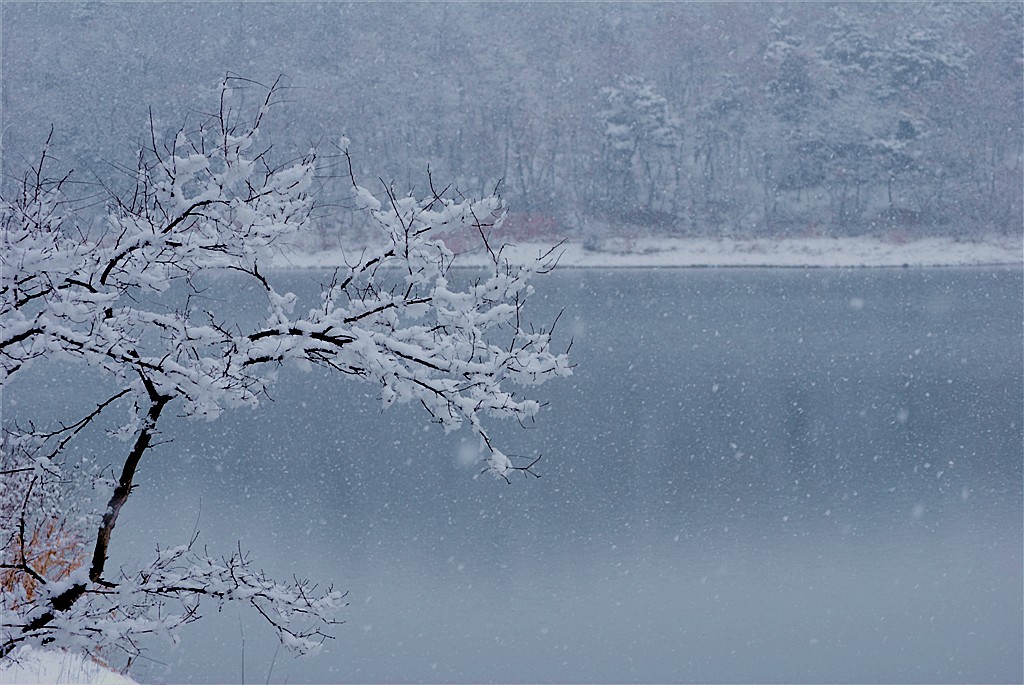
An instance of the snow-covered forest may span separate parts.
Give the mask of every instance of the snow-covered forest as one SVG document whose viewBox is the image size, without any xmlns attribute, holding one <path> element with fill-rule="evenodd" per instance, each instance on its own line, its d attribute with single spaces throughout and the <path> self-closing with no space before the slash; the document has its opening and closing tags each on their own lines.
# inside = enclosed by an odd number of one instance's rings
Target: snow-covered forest
<svg viewBox="0 0 1024 685">
<path fill-rule="evenodd" d="M 129 3 L 7 4 L 4 9 L 4 174 L 36 154 L 52 122 L 61 161 L 85 178 L 115 184 L 151 108 L 159 129 L 177 129 L 225 71 L 268 81 L 283 73 L 291 87 L 286 113 L 267 132 L 279 147 L 298 149 L 344 134 L 353 140 L 357 171 L 406 187 L 424 187 L 427 168 L 471 195 L 489 194 L 496 186 L 514 209 L 506 229 L 524 238 L 684 235 L 749 237 L 874 235 L 904 239 L 1022 232 L 1021 7 L 1019 3 L 437 4 Z M 332 248 L 340 237 L 325 233 L 318 242 Z"/>
</svg>

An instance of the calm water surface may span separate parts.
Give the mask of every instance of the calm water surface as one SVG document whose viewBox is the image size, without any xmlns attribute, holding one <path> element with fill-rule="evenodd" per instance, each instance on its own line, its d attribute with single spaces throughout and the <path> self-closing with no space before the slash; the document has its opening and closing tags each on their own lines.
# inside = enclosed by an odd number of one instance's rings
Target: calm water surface
<svg viewBox="0 0 1024 685">
<path fill-rule="evenodd" d="M 412 406 L 380 412 L 373 388 L 316 372 L 283 374 L 270 405 L 209 423 L 182 422 L 164 427 L 175 439 L 150 455 L 114 539 L 117 562 L 147 558 L 155 543 L 180 544 L 197 525 L 211 550 L 247 547 L 270 574 L 312 577 L 351 591 L 346 621 L 321 656 L 301 661 L 276 652 L 271 632 L 245 611 L 228 610 L 188 629 L 178 648 L 160 644 L 132 671 L 139 680 L 271 681 L 732 682 L 1021 682 L 1022 646 L 1022 413 L 1022 276 L 1020 269 L 809 270 L 564 270 L 538 281 L 533 314 L 543 324 L 564 308 L 558 331 L 573 342 L 576 376 L 538 390 L 549 406 L 529 429 L 494 425 L 495 438 L 510 452 L 531 458 L 542 453 L 541 478 L 504 483 L 477 477 L 476 442 L 463 432 L 445 435 Z M 316 274 L 293 272 L 284 278 L 312 306 Z M 6 392 L 27 400 L 32 390 Z"/>
</svg>

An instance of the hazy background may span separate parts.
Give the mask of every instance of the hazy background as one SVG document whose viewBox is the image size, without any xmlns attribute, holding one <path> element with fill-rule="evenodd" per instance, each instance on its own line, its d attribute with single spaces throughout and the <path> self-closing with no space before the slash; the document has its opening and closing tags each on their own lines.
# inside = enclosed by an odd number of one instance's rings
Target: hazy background
<svg viewBox="0 0 1024 685">
<path fill-rule="evenodd" d="M 513 207 L 511 230 L 527 236 L 564 235 L 595 239 L 612 234 L 841 235 L 869 233 L 899 240 L 925 235 L 968 235 L 1022 231 L 1022 12 L 1020 3 L 629 3 L 3 3 L 2 113 L 5 183 L 37 155 L 51 123 L 56 127 L 54 152 L 81 182 L 125 183 L 117 165 L 130 165 L 139 140 L 147 139 L 150 107 L 160 137 L 198 123 L 199 113 L 215 108 L 217 83 L 228 71 L 268 84 L 281 74 L 289 89 L 264 131 L 282 159 L 350 136 L 361 182 L 394 181 L 398 190 L 426 187 L 426 170 L 470 194 L 482 194 L 498 185 Z M 321 244 L 336 242 L 340 228 L 324 231 Z"/>
</svg>

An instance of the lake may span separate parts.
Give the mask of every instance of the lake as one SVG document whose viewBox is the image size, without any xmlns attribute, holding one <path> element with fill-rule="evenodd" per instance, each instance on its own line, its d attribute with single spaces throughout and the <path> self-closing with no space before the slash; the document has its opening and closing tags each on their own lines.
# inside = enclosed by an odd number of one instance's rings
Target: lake
<svg viewBox="0 0 1024 685">
<path fill-rule="evenodd" d="M 563 309 L 557 331 L 572 347 L 575 375 L 535 391 L 549 405 L 527 429 L 491 423 L 492 436 L 509 453 L 540 459 L 537 479 L 514 479 L 512 485 L 479 474 L 475 441 L 465 431 L 445 435 L 418 407 L 402 406 L 381 412 L 372 387 L 313 371 L 283 373 L 270 402 L 255 411 L 233 411 L 214 423 L 170 421 L 163 428 L 172 441 L 148 455 L 114 537 L 112 562 L 148 559 L 155 544 L 180 544 L 198 527 L 211 551 L 247 548 L 270 575 L 310 577 L 349 591 L 350 606 L 323 654 L 299 661 L 283 653 L 257 615 L 231 608 L 186 629 L 177 648 L 158 642 L 132 672 L 142 681 L 579 682 L 1019 682 L 1023 679 L 1022 476 L 1024 457 L 1024 293 L 1020 268 L 827 270 L 823 269 L 564 269 L 536 281 L 532 319 L 546 325 Z M 292 271 L 281 276 L 308 303 L 317 293 L 315 272 Z M 12 386 L 4 400 L 31 406 L 33 393 L 53 397 L 54 386 Z"/>
</svg>

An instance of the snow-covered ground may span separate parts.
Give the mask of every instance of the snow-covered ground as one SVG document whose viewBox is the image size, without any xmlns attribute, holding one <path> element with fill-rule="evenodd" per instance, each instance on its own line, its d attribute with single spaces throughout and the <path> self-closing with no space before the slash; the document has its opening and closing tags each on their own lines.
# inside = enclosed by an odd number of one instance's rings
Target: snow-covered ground
<svg viewBox="0 0 1024 685">
<path fill-rule="evenodd" d="M 1000 236 L 969 241 L 946 238 L 931 238 L 902 242 L 896 242 L 867 237 L 847 238 L 806 238 L 743 240 L 724 238 L 605 240 L 599 250 L 585 249 L 582 243 L 568 242 L 560 247 L 559 266 L 580 267 L 858 267 L 1024 265 L 1024 243 L 1019 236 Z M 339 266 L 359 258 L 357 253 L 345 253 L 340 249 L 310 254 L 294 254 L 279 262 L 279 266 L 318 267 Z M 512 260 L 526 262 L 551 247 L 535 243 L 524 243 L 505 249 Z M 464 254 L 459 263 L 466 265 L 486 262 L 485 253 Z"/>
<path fill-rule="evenodd" d="M 0 683 L 4 685 L 57 684 L 135 685 L 135 681 L 125 676 L 120 675 L 101 665 L 80 655 L 57 651 L 22 648 L 13 653 L 12 658 L 0 661 Z"/>
</svg>

